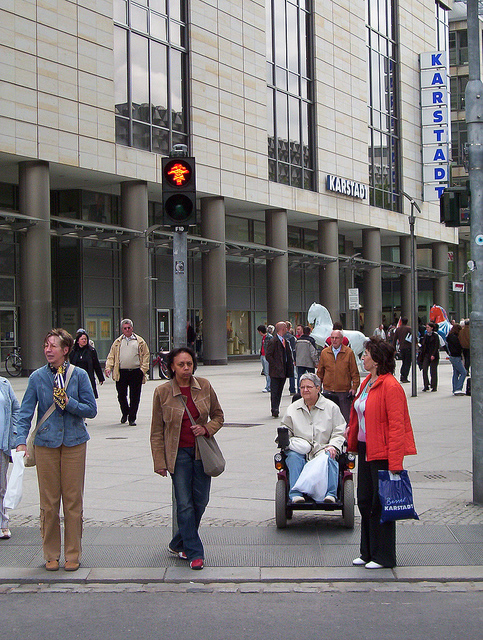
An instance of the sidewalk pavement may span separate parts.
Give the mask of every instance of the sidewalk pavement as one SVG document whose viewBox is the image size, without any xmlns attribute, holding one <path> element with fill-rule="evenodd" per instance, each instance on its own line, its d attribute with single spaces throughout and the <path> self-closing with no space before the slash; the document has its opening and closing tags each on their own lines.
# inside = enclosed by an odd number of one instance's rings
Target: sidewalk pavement
<svg viewBox="0 0 483 640">
<path fill-rule="evenodd" d="M 90 582 L 217 582 L 400 581 L 483 581 L 483 506 L 472 503 L 470 398 L 451 395 L 451 365 L 443 360 L 439 367 L 440 379 L 438 393 L 422 393 L 411 399 L 411 385 L 405 385 L 419 455 L 405 458 L 405 466 L 409 470 L 420 520 L 397 523 L 398 568 L 373 571 L 351 566 L 352 559 L 359 555 L 359 517 L 353 530 L 344 529 L 340 516 L 316 512 L 297 512 L 284 530 L 277 530 L 274 520 L 274 497 L 276 474 L 273 464 L 277 421 L 270 416 L 269 394 L 261 393 L 264 386 L 259 360 L 230 362 L 227 366 L 200 366 L 197 374 L 210 380 L 220 399 L 227 421 L 218 438 L 228 463 L 225 473 L 212 481 L 211 498 L 200 529 L 205 546 L 206 566 L 202 572 L 191 571 L 186 563 L 166 553 L 171 533 L 171 481 L 153 474 L 149 443 L 151 401 L 154 388 L 163 381 L 151 380 L 144 386 L 136 427 L 121 425 L 114 383 L 109 380 L 99 389 L 98 416 L 87 423 L 91 437 L 89 441 L 84 510 L 85 520 L 82 565 L 76 573 L 49 573 L 44 570 L 38 523 L 38 492 L 35 470 L 26 469 L 22 502 L 10 515 L 11 540 L 0 540 L 0 583 Z M 26 388 L 27 379 L 10 379 L 20 401 Z M 291 400 L 287 384 L 282 401 L 282 413 Z"/>
</svg>

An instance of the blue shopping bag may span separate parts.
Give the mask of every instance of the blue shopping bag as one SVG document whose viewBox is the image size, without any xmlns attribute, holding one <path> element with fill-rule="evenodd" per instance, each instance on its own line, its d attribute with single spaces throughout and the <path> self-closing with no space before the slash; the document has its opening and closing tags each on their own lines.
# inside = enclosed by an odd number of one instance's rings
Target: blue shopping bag
<svg viewBox="0 0 483 640">
<path fill-rule="evenodd" d="M 385 470 L 378 470 L 379 482 L 379 496 L 382 508 L 380 523 L 404 519 L 420 519 L 414 508 L 412 489 L 407 470 L 402 471 L 398 474 L 393 474 L 389 471 Z"/>
</svg>

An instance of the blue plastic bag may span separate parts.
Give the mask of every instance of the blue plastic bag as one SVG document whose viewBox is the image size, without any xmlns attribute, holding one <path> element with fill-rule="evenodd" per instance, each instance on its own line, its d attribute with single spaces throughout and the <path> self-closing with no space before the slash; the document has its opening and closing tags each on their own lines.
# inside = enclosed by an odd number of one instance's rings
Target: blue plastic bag
<svg viewBox="0 0 483 640">
<path fill-rule="evenodd" d="M 400 474 L 393 474 L 389 471 L 385 470 L 378 470 L 379 482 L 379 496 L 382 508 L 380 523 L 406 519 L 420 519 L 414 508 L 412 489 L 407 470 L 403 470 Z"/>
</svg>

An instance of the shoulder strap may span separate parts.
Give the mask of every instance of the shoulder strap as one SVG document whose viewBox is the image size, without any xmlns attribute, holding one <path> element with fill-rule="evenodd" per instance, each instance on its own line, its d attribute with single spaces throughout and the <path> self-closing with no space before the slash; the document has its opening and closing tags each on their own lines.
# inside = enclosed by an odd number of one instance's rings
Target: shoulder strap
<svg viewBox="0 0 483 640">
<path fill-rule="evenodd" d="M 189 417 L 192 424 L 192 425 L 196 425 L 196 423 L 193 418 L 192 415 L 189 410 L 183 394 L 182 393 L 180 399 Z"/>
<path fill-rule="evenodd" d="M 67 387 L 69 382 L 75 366 L 69 363 L 66 373 L 65 384 L 65 390 Z"/>
</svg>

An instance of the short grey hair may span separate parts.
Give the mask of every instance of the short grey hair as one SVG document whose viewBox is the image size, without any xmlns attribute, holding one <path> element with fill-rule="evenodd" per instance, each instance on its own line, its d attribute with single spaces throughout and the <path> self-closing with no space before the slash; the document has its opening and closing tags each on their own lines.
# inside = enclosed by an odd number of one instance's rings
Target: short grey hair
<svg viewBox="0 0 483 640">
<path fill-rule="evenodd" d="M 133 327 L 133 322 L 131 319 L 127 318 L 126 318 L 122 320 L 121 319 L 120 326 L 122 331 L 122 329 L 123 325 L 127 324 Z"/>
<path fill-rule="evenodd" d="M 300 385 L 302 381 L 306 379 L 311 381 L 315 386 L 320 388 L 321 386 L 321 381 L 319 377 L 314 373 L 307 372 L 307 373 L 302 374 L 299 379 L 299 385 Z"/>
</svg>

